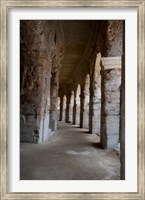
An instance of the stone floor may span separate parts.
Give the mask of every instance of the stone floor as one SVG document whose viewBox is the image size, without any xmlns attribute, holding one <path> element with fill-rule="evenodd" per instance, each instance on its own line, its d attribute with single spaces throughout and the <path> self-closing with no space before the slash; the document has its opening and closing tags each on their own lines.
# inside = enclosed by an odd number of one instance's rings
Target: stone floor
<svg viewBox="0 0 145 200">
<path fill-rule="evenodd" d="M 86 129 L 82 129 L 78 128 L 78 126 L 65 123 L 59 121 L 58 128 L 58 133 L 50 137 L 49 142 L 38 144 L 25 143 L 21 143 L 20 158 L 20 179 L 23 180 L 116 180 L 120 179 L 120 164 L 119 159 L 115 151 L 108 150 L 104 150 L 99 147 L 99 136 L 93 134 L 89 134 Z"/>
</svg>

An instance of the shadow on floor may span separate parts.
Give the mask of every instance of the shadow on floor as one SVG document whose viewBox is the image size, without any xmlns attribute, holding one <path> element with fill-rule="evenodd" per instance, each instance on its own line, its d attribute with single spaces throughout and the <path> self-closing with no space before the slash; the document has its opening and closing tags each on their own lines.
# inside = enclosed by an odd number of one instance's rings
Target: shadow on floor
<svg viewBox="0 0 145 200">
<path fill-rule="evenodd" d="M 100 142 L 92 142 L 94 143 L 89 143 L 90 145 L 91 146 L 95 148 L 102 149 L 103 149 L 101 146 Z"/>
</svg>

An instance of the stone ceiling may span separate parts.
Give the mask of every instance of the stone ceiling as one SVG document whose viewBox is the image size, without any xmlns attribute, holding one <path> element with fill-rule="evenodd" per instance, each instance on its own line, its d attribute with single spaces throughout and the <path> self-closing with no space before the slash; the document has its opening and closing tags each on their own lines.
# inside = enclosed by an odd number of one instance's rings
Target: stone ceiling
<svg viewBox="0 0 145 200">
<path fill-rule="evenodd" d="M 65 44 L 64 51 L 64 56 L 60 70 L 60 77 L 59 82 L 60 80 L 60 85 L 71 80 L 76 69 L 78 68 L 85 51 L 87 45 L 89 41 L 91 34 L 92 25 L 92 21 L 84 20 L 66 20 L 61 22 L 62 24 L 64 35 L 64 46 Z"/>
</svg>

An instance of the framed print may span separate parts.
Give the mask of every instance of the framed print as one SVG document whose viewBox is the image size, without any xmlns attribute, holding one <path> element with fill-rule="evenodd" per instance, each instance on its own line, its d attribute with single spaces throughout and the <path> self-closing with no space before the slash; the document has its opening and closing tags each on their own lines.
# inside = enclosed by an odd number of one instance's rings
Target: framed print
<svg viewBox="0 0 145 200">
<path fill-rule="evenodd" d="M 1 199 L 100 199 L 132 199 L 141 200 L 145 199 L 144 191 L 145 181 L 144 138 L 144 98 L 145 94 L 144 90 L 145 26 L 145 0 L 103 1 L 44 1 L 1 0 L 1 40 L 1 59 L 0 87 L 1 93 L 0 102 L 1 110 L 0 117 L 1 139 L 0 151 L 1 155 Z"/>
</svg>

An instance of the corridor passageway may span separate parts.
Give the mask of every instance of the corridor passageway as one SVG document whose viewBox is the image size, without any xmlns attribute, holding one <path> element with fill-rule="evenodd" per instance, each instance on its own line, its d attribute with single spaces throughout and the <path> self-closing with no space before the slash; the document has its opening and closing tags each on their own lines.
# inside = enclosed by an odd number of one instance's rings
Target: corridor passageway
<svg viewBox="0 0 145 200">
<path fill-rule="evenodd" d="M 21 145 L 20 162 L 21 168 L 20 173 L 21 179 L 41 180 L 45 179 L 56 180 L 88 180 L 125 179 L 125 51 L 124 46 L 125 36 L 124 31 L 125 25 L 123 20 L 21 20 L 20 23 L 20 139 Z M 119 157 L 115 151 L 117 149 Z"/>
<path fill-rule="evenodd" d="M 25 143 L 21 143 L 21 175 L 20 179 L 27 180 L 116 180 L 120 179 L 120 162 L 118 157 L 115 151 L 111 150 L 104 150 L 100 148 L 98 144 L 100 139 L 97 135 L 93 134 L 89 134 L 87 129 L 81 129 L 76 125 L 72 125 L 62 122 L 58 122 L 58 130 L 56 134 L 50 137 L 49 142 L 38 144 Z"/>
</svg>

